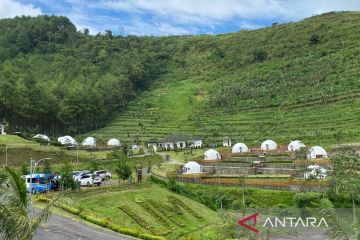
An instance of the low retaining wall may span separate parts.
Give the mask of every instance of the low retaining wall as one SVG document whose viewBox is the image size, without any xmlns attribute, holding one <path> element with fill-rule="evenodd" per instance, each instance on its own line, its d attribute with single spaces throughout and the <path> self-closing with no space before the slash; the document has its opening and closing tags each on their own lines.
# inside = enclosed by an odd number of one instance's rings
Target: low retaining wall
<svg viewBox="0 0 360 240">
<path fill-rule="evenodd" d="M 254 168 L 248 167 L 238 167 L 218 166 L 204 166 L 202 167 L 203 171 L 208 172 L 212 171 L 213 172 L 215 171 L 216 174 L 227 175 L 238 175 L 246 173 L 251 174 L 255 174 L 254 172 Z M 296 174 L 296 170 L 295 169 L 283 168 L 271 168 L 261 167 L 256 169 L 257 173 L 267 174 L 271 174 L 274 175 L 279 174 L 281 175 L 286 174 L 291 175 Z"/>
</svg>

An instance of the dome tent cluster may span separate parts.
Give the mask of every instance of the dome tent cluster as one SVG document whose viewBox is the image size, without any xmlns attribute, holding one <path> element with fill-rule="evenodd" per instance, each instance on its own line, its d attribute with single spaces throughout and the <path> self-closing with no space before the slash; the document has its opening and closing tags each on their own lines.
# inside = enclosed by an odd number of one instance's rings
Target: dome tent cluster
<svg viewBox="0 0 360 240">
<path fill-rule="evenodd" d="M 310 148 L 308 155 L 308 159 L 325 158 L 329 157 L 325 149 L 319 146 L 314 146 Z M 278 144 L 274 141 L 270 139 L 269 139 L 267 140 L 266 140 L 261 143 L 260 150 L 265 151 L 270 151 L 277 150 L 278 148 Z M 307 146 L 301 141 L 299 140 L 293 140 L 288 144 L 287 149 L 290 153 L 291 152 L 297 151 L 303 148 Z M 246 153 L 250 151 L 249 147 L 244 143 L 241 142 L 234 144 L 232 148 L 232 152 L 233 154 L 240 153 Z M 206 160 L 205 157 L 204 160 Z"/>
<path fill-rule="evenodd" d="M 78 144 L 75 139 L 74 139 L 70 136 L 63 136 L 65 137 L 60 137 L 58 138 L 58 142 L 63 145 L 76 145 Z M 81 145 L 85 147 L 96 147 L 97 142 L 95 138 L 93 137 L 87 137 L 82 141 Z M 121 146 L 121 141 L 115 138 L 112 138 L 107 141 L 107 146 L 112 147 L 117 147 Z"/>
</svg>

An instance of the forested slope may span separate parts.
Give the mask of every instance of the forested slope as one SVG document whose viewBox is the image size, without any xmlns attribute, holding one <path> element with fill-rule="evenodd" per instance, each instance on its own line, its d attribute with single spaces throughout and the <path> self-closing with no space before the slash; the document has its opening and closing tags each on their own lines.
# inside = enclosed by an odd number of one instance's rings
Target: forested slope
<svg viewBox="0 0 360 240">
<path fill-rule="evenodd" d="M 44 132 L 57 133 L 81 133 L 103 126 L 111 120 L 109 125 L 93 132 L 99 138 L 117 137 L 131 141 L 153 137 L 161 137 L 166 134 L 179 131 L 201 135 L 214 142 L 218 141 L 225 135 L 255 144 L 268 136 L 282 143 L 297 138 L 313 143 L 347 142 L 360 141 L 360 80 L 360 12 L 340 12 L 320 15 L 294 23 L 278 25 L 262 29 L 221 35 L 156 37 L 112 36 L 109 31 L 104 35 L 90 36 L 82 32 L 76 32 L 75 28 L 66 18 L 58 17 L 20 18 L 0 21 L 0 30 L 8 37 L 0 36 L 0 115 L 5 116 L 13 126 L 37 127 Z M 24 30 L 30 43 L 25 48 L 20 44 Z"/>
</svg>

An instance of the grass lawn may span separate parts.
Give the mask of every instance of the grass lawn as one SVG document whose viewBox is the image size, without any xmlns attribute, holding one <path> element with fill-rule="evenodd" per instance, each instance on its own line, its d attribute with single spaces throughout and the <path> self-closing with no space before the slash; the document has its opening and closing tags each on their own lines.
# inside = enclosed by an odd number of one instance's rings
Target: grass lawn
<svg viewBox="0 0 360 240">
<path fill-rule="evenodd" d="M 172 163 L 170 164 L 164 164 L 159 167 L 154 167 L 152 168 L 152 172 L 156 174 L 161 176 L 166 177 L 168 172 L 170 172 L 174 171 L 180 167 L 180 166 L 181 165 Z"/>
<path fill-rule="evenodd" d="M 130 209 L 145 221 L 148 226 L 155 228 L 155 231 L 159 233 L 170 232 L 165 236 L 169 239 L 177 239 L 189 232 L 195 231 L 208 225 L 219 221 L 217 213 L 197 202 L 169 191 L 162 187 L 154 184 L 147 187 L 125 190 L 120 192 L 116 191 L 112 192 L 111 191 L 88 195 L 75 195 L 71 196 L 71 201 L 86 213 L 101 218 L 108 219 L 117 224 L 126 228 L 137 229 L 143 232 L 149 232 L 149 230 L 141 226 L 131 217 L 123 211 L 119 209 L 119 206 L 124 206 Z M 172 196 L 178 198 L 191 209 L 201 216 L 201 219 L 194 216 L 188 211 L 182 208 L 180 214 L 175 214 L 175 211 L 169 213 L 159 208 L 151 207 L 152 211 L 154 211 L 161 217 L 165 219 L 170 225 L 164 225 L 159 217 L 145 210 L 141 205 L 137 199 L 141 199 L 140 201 L 147 204 L 152 201 L 162 204 L 169 208 L 174 208 L 168 200 L 168 196 Z M 168 219 L 173 218 L 184 225 L 181 227 Z"/>
<path fill-rule="evenodd" d="M 179 162 L 185 163 L 189 161 L 194 158 L 195 158 L 199 156 L 203 156 L 203 155 L 206 150 L 207 149 L 193 149 L 191 155 L 189 151 L 177 151 L 179 152 L 171 151 L 164 151 L 165 154 L 169 155 L 171 159 L 174 159 Z"/>
<path fill-rule="evenodd" d="M 18 166 L 25 161 L 29 161 L 31 158 L 35 159 L 39 159 L 49 157 L 54 164 L 63 162 L 63 160 L 74 161 L 77 159 L 77 150 L 69 150 L 57 146 L 47 145 L 42 146 L 37 141 L 27 140 L 15 135 L 0 135 L 0 165 L 5 164 L 6 160 L 5 148 L 7 145 L 8 149 L 7 151 L 8 157 L 8 164 L 14 166 Z M 85 161 L 89 159 L 107 159 L 107 154 L 111 151 L 90 152 L 83 150 L 78 150 L 79 161 Z"/>
</svg>

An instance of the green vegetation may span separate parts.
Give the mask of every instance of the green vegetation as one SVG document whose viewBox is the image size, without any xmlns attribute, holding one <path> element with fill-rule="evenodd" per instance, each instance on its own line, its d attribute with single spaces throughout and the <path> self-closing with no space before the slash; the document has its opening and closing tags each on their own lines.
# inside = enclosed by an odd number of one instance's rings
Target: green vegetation
<svg viewBox="0 0 360 240">
<path fill-rule="evenodd" d="M 208 225 L 220 220 L 215 212 L 196 202 L 169 191 L 156 185 L 139 185 L 139 187 L 125 189 L 124 191 L 109 190 L 92 194 L 81 193 L 72 195 L 64 201 L 72 204 L 75 209 L 81 209 L 81 214 L 91 216 L 111 222 L 112 224 L 138 232 L 162 235 L 169 239 L 178 239 L 187 233 L 199 230 Z"/>
<path fill-rule="evenodd" d="M 221 209 L 238 210 L 243 208 L 242 197 L 243 199 L 243 189 L 238 187 L 225 187 L 204 185 L 194 184 L 178 183 L 172 179 L 168 181 L 161 180 L 154 177 L 151 177 L 152 182 L 157 183 L 169 189 L 170 190 L 197 201 L 205 205 L 214 210 Z M 275 207 L 279 204 L 288 207 L 294 207 L 295 203 L 293 200 L 294 193 L 288 191 L 268 190 L 247 188 L 244 190 L 245 194 L 246 207 L 251 208 L 266 208 Z"/>
<path fill-rule="evenodd" d="M 103 137 L 109 137 L 115 134 L 127 139 L 139 138 L 145 140 L 156 137 L 160 138 L 169 133 L 180 132 L 204 136 L 208 143 L 215 142 L 219 143 L 226 134 L 236 141 L 243 141 L 252 145 L 259 145 L 264 138 L 271 138 L 281 143 L 287 143 L 292 139 L 299 139 L 309 144 L 331 145 L 337 142 L 355 142 L 359 140 L 360 130 L 358 125 L 360 100 L 358 91 L 359 87 L 359 52 L 357 48 L 359 31 L 355 26 L 360 14 L 355 12 L 325 14 L 294 23 L 286 24 L 253 31 L 242 31 L 237 33 L 214 36 L 200 36 L 159 38 L 157 41 L 172 42 L 172 62 L 168 72 L 160 77 L 150 88 L 128 106 L 127 110 L 116 117 L 109 126 L 93 132 Z"/>
<path fill-rule="evenodd" d="M 154 137 L 160 138 L 169 133 L 180 132 L 204 136 L 208 142 L 219 142 L 226 134 L 236 141 L 245 141 L 249 144 L 258 144 L 265 138 L 270 137 L 283 144 L 292 139 L 299 139 L 309 144 L 328 145 L 335 142 L 355 142 L 359 140 L 359 81 L 359 30 L 357 26 L 360 16 L 359 12 L 333 12 L 309 18 L 296 23 L 283 24 L 257 30 L 220 35 L 156 37 L 115 36 L 109 33 L 89 36 L 86 31 L 76 31 L 73 24 L 66 18 L 44 16 L 33 18 L 26 17 L 0 20 L 0 30 L 5 33 L 0 38 L 0 116 L 7 119 L 12 130 L 43 132 L 53 135 L 59 133 L 81 133 L 102 127 L 113 118 L 110 125 L 93 132 L 99 140 L 115 137 L 134 142 L 141 142 Z M 121 113 L 114 117 L 115 112 Z"/>
<path fill-rule="evenodd" d="M 116 152 L 118 151 L 105 151 L 91 152 L 83 150 L 78 150 L 79 163 L 77 163 L 77 150 L 67 150 L 66 148 L 49 145 L 41 145 L 34 141 L 24 139 L 14 135 L 0 135 L 0 165 L 4 165 L 6 162 L 6 149 L 5 144 L 7 147 L 8 166 L 22 166 L 25 174 L 28 170 L 29 162 L 30 158 L 36 159 L 47 158 L 51 158 L 50 163 L 52 170 L 59 171 L 61 164 L 67 161 L 73 162 L 72 167 L 73 165 L 74 170 L 83 169 L 94 169 L 94 160 L 96 160 L 97 168 L 102 169 L 115 170 L 115 160 L 109 160 L 117 157 Z M 128 164 L 132 167 L 138 164 L 145 166 L 149 164 L 154 165 L 163 161 L 159 155 L 148 156 L 132 158 L 131 159 Z"/>
<path fill-rule="evenodd" d="M 0 196 L 1 200 L 0 207 L 0 217 L 1 221 L 0 226 L 0 234 L 3 240 L 32 240 L 38 227 L 48 219 L 50 213 L 50 209 L 58 199 L 58 197 L 56 197 L 50 202 L 41 210 L 36 214 L 33 213 L 33 206 L 31 206 L 31 201 L 28 195 L 25 183 L 18 173 L 14 169 L 6 168 L 5 172 L 7 179 L 7 184 L 5 185 L 0 184 Z"/>
</svg>

